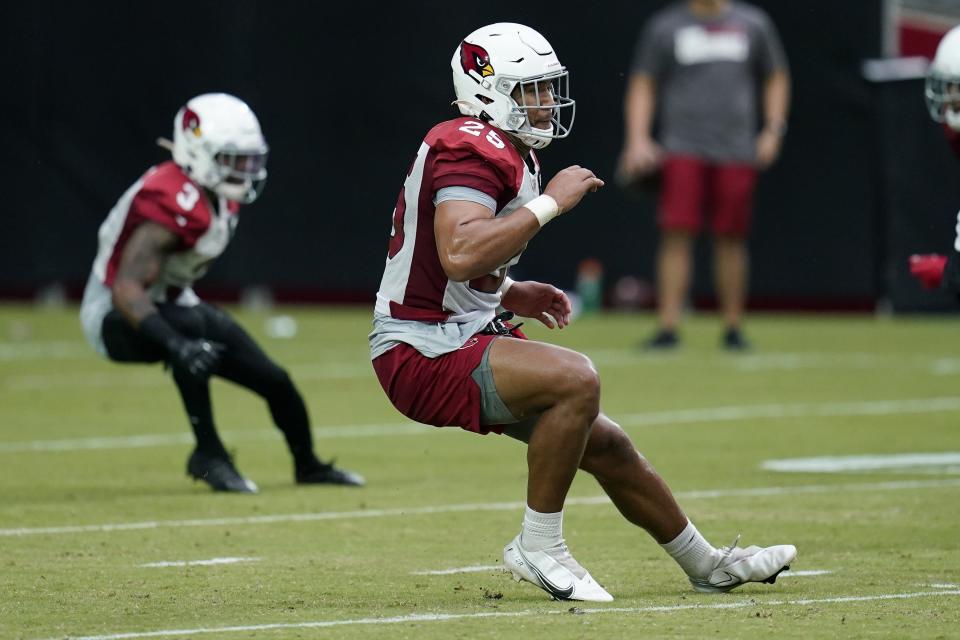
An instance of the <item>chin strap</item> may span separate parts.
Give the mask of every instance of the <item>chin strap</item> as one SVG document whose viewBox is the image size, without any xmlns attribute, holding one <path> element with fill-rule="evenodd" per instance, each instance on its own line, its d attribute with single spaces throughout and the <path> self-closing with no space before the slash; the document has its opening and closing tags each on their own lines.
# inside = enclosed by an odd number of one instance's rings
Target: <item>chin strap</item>
<svg viewBox="0 0 960 640">
<path fill-rule="evenodd" d="M 469 115 L 475 117 L 479 117 L 484 110 L 475 103 L 469 101 L 457 99 L 450 104 L 457 107 L 463 115 Z M 468 113 L 464 113 L 465 110 L 470 112 Z"/>
</svg>

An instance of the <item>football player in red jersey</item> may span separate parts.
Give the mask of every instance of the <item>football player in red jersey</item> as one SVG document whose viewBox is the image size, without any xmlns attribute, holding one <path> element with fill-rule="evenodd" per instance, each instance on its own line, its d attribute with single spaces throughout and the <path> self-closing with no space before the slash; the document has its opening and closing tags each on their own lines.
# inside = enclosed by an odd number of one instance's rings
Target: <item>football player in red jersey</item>
<svg viewBox="0 0 960 640">
<path fill-rule="evenodd" d="M 152 167 L 123 194 L 99 229 L 99 247 L 81 304 L 81 321 L 87 339 L 99 353 L 116 362 L 167 363 L 179 391 L 198 444 L 186 464 L 188 474 L 220 491 L 257 493 L 257 486 L 238 472 L 217 433 L 213 418 L 209 387 L 209 377 L 215 374 L 253 391 L 266 400 L 276 426 L 282 431 L 294 460 L 296 483 L 363 485 L 363 477 L 321 461 L 314 453 L 309 419 L 304 401 L 289 377 L 226 312 L 200 300 L 191 287 L 225 249 L 237 226 L 239 207 L 257 199 L 266 178 L 267 146 L 255 114 L 238 98 L 223 93 L 198 95 L 181 108 L 175 117 L 171 160 Z"/>
<path fill-rule="evenodd" d="M 939 43 L 935 57 L 929 69 L 925 85 L 925 97 L 931 117 L 937 122 L 942 123 L 948 142 L 958 157 L 960 157 L 960 25 L 950 30 Z M 955 239 L 953 249 L 948 255 L 934 254 L 918 254 L 910 257 L 910 271 L 926 288 L 933 289 L 942 286 L 960 294 L 960 213 L 958 213 Z"/>
<path fill-rule="evenodd" d="M 392 403 L 410 419 L 437 426 L 457 426 L 476 433 L 502 433 L 528 444 L 527 504 L 521 533 L 504 548 L 504 563 L 516 579 L 529 581 L 560 600 L 610 601 L 613 597 L 571 556 L 561 534 L 565 498 L 578 467 L 593 475 L 628 521 L 646 529 L 681 565 L 698 591 L 727 591 L 748 581 L 772 581 L 797 555 L 793 545 L 717 549 L 707 543 L 677 504 L 665 483 L 644 459 L 620 427 L 600 411 L 600 378 L 589 359 L 573 351 L 528 339 L 508 322 L 514 313 L 561 329 L 570 322 L 571 305 L 565 293 L 547 283 L 512 281 L 506 273 L 545 224 L 574 208 L 586 194 L 605 185 L 591 170 L 575 165 L 558 172 L 542 191 L 537 151 L 571 132 L 575 102 L 569 97 L 568 73 L 545 37 L 524 25 L 500 23 L 484 27 L 467 36 L 455 50 L 451 63 L 459 117 L 436 125 L 423 139 L 397 200 L 384 275 L 378 292 L 370 343 L 374 370 Z"/>
</svg>

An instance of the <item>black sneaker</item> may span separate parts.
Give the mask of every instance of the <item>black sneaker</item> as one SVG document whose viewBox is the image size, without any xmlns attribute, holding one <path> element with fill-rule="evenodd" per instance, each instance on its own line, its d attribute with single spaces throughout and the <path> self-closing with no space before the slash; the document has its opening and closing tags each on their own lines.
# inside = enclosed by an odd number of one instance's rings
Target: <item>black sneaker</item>
<svg viewBox="0 0 960 640">
<path fill-rule="evenodd" d="M 662 351 L 676 349 L 680 344 L 680 340 L 675 330 L 660 329 L 652 337 L 641 343 L 641 348 L 649 351 L 664 350 Z"/>
<path fill-rule="evenodd" d="M 187 469 L 187 474 L 195 479 L 205 482 L 216 491 L 247 493 L 253 494 L 258 493 L 258 488 L 255 483 L 241 475 L 235 467 L 229 457 L 212 455 L 196 450 L 188 458 Z"/>
<path fill-rule="evenodd" d="M 365 486 L 365 480 L 362 476 L 351 471 L 338 468 L 332 462 L 324 463 L 317 458 L 304 466 L 298 466 L 295 470 L 295 479 L 297 484 L 327 484 L 353 486 Z"/>
<path fill-rule="evenodd" d="M 740 352 L 751 350 L 751 344 L 743 336 L 739 328 L 728 328 L 723 335 L 722 344 L 723 348 L 729 351 Z"/>
</svg>

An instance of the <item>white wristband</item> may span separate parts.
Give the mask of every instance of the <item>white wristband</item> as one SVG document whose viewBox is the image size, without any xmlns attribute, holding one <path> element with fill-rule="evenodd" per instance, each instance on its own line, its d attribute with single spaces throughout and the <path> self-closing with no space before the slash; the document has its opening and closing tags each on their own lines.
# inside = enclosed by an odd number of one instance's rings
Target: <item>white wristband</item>
<svg viewBox="0 0 960 640">
<path fill-rule="evenodd" d="M 531 211 L 536 217 L 540 226 L 543 227 L 544 225 L 562 212 L 554 198 L 546 194 L 543 194 L 524 204 L 524 207 Z"/>
<path fill-rule="evenodd" d="M 504 278 L 504 279 L 500 287 L 499 292 L 501 296 L 506 295 L 507 291 L 515 284 L 515 281 L 508 276 Z"/>
</svg>

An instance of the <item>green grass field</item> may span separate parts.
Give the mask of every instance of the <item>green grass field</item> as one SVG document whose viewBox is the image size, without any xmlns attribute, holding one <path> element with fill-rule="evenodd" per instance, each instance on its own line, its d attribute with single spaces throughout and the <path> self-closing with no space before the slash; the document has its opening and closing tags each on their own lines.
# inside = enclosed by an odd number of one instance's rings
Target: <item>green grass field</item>
<svg viewBox="0 0 960 640">
<path fill-rule="evenodd" d="M 671 485 L 689 514 L 715 545 L 726 545 L 742 532 L 742 544 L 794 543 L 800 558 L 775 585 L 751 585 L 721 597 L 694 593 L 676 566 L 645 533 L 626 524 L 589 477 L 577 477 L 566 512 L 565 535 L 574 554 L 617 599 L 608 605 L 562 603 L 498 570 L 502 548 L 519 530 L 525 486 L 525 450 L 511 439 L 417 426 L 396 413 L 379 388 L 367 358 L 368 310 L 284 309 L 300 326 L 292 340 L 266 337 L 266 315 L 237 312 L 237 317 L 290 372 L 308 400 L 320 453 L 368 477 L 366 489 L 295 487 L 288 455 L 259 398 L 221 382 L 213 384 L 219 426 L 241 469 L 260 485 L 258 496 L 217 495 L 183 475 L 191 440 L 175 390 L 158 367 L 112 365 L 97 358 L 82 341 L 74 310 L 42 311 L 7 305 L 0 317 L 0 638 L 527 638 L 955 638 L 960 637 L 960 350 L 958 318 L 756 316 L 747 325 L 756 351 L 736 356 L 718 350 L 719 328 L 713 316 L 691 318 L 680 353 L 653 356 L 634 347 L 653 328 L 650 316 L 606 315 L 579 320 L 561 333 L 531 327 L 530 335 L 586 352 L 603 376 L 604 410 L 620 422 Z M 872 468 L 792 473 L 765 469 L 768 459 L 874 455 Z M 893 454 L 955 454 L 894 466 Z M 230 564 L 185 564 L 226 558 L 242 559 Z"/>
</svg>

